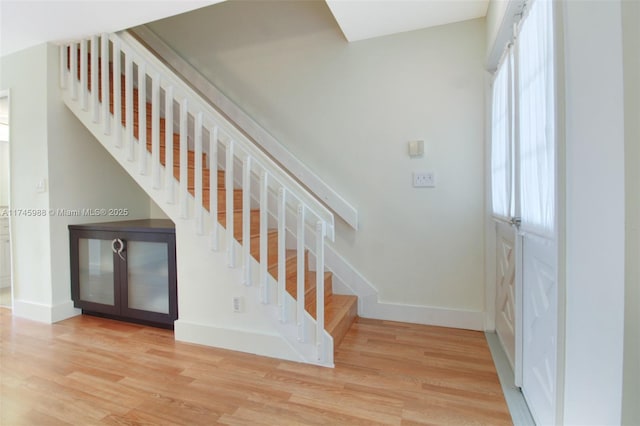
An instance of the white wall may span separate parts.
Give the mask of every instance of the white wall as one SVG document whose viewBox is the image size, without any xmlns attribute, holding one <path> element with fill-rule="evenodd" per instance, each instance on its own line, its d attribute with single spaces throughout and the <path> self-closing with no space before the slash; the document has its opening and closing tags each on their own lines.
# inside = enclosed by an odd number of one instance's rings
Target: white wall
<svg viewBox="0 0 640 426">
<path fill-rule="evenodd" d="M 11 161 L 12 209 L 43 209 L 48 213 L 43 217 L 12 217 L 12 235 L 13 251 L 15 314 L 43 321 L 56 321 L 74 313 L 70 299 L 70 274 L 68 224 L 142 218 L 149 216 L 149 198 L 108 154 L 62 103 L 58 86 L 58 49 L 52 45 L 41 45 L 2 58 L 2 80 L 0 86 L 11 89 Z M 50 209 L 112 208 L 125 206 L 131 213 L 127 218 L 102 217 L 63 217 L 50 214 Z M 36 192 L 36 182 L 45 178 L 47 185 L 45 194 Z"/>
<path fill-rule="evenodd" d="M 166 213 L 162 210 L 160 206 L 153 201 L 151 198 L 149 201 L 149 218 L 156 219 L 167 219 L 169 218 Z"/>
<path fill-rule="evenodd" d="M 49 196 L 45 193 L 36 193 L 35 188 L 39 179 L 46 178 L 48 174 L 47 143 L 47 48 L 45 44 L 1 58 L 2 71 L 0 87 L 11 90 L 10 120 L 11 136 L 11 170 L 13 174 L 11 181 L 12 204 L 13 209 L 49 209 Z M 27 301 L 44 306 L 50 306 L 52 298 L 51 283 L 51 256 L 49 240 L 50 226 L 48 216 L 39 217 L 11 217 L 11 229 L 13 234 L 12 249 L 13 263 L 14 299 Z M 16 304 L 16 314 L 19 314 L 20 304 Z"/>
<path fill-rule="evenodd" d="M 347 44 L 324 2 L 229 2 L 150 24 L 150 28 L 254 118 L 339 193 L 358 208 L 361 226 L 357 232 L 339 221 L 335 248 L 378 289 L 381 300 L 385 302 L 479 312 L 484 310 L 483 227 L 483 140 L 484 124 L 483 71 L 485 27 L 482 19 Z M 435 170 L 438 184 L 436 189 L 412 189 L 410 176 L 413 170 Z M 412 161 L 407 155 L 407 140 L 425 139 L 426 157 Z"/>
<path fill-rule="evenodd" d="M 625 325 L 624 365 L 623 374 L 624 380 L 622 414 L 622 424 L 627 425 L 640 425 L 640 419 L 640 348 L 640 119 L 640 68 L 640 1 L 622 1 L 625 109 L 625 166 L 626 208 L 626 259 Z"/>
<path fill-rule="evenodd" d="M 565 176 L 566 211 L 564 219 L 566 227 L 562 236 L 566 243 L 565 274 L 561 279 L 565 284 L 564 364 L 563 411 L 560 423 L 570 425 L 601 425 L 620 424 L 621 418 L 625 271 L 624 260 L 625 256 L 624 129 L 621 14 L 620 1 L 570 1 L 562 3 L 565 59 L 566 136 L 566 166 L 563 171 Z"/>
</svg>

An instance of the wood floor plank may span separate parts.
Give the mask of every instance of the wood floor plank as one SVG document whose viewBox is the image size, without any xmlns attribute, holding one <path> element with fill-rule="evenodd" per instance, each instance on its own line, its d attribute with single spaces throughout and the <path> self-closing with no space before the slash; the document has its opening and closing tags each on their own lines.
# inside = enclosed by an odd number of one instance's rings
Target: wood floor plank
<svg viewBox="0 0 640 426">
<path fill-rule="evenodd" d="M 218 424 L 241 425 L 403 425 L 512 424 L 484 335 L 477 332 L 358 318 L 336 351 L 334 369 L 320 367 L 174 341 L 172 331 L 92 317 L 80 316 L 51 325 L 37 323 L 13 317 L 9 309 L 0 309 L 0 424 L 5 425 L 143 425 L 203 425 Z"/>
</svg>

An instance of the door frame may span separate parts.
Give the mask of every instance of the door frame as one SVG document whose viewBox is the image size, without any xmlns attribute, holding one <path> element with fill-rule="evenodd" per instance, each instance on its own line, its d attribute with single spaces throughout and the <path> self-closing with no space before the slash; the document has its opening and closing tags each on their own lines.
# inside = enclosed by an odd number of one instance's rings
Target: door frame
<svg viewBox="0 0 640 426">
<path fill-rule="evenodd" d="M 565 138 L 564 45 L 563 6 L 557 2 L 552 2 L 554 37 L 554 67 L 555 89 L 554 94 L 555 116 L 555 206 L 554 258 L 556 263 L 555 274 L 557 291 L 556 372 L 556 420 L 563 417 L 565 358 L 564 342 L 566 286 L 564 279 L 564 265 L 566 248 L 564 215 L 566 211 L 564 166 L 566 162 L 565 145 Z M 496 262 L 497 238 L 496 224 L 500 220 L 493 217 L 491 209 L 492 200 L 491 185 L 491 110 L 492 76 L 496 66 L 490 64 L 485 81 L 485 115 L 486 119 L 485 134 L 485 206 L 485 330 L 495 332 L 497 308 L 495 302 L 497 294 L 496 280 L 497 276 Z M 522 387 L 523 377 L 523 324 L 522 320 L 523 300 L 523 246 L 525 233 L 518 229 L 514 229 L 515 235 L 515 327 L 514 385 Z M 517 12 L 512 19 L 506 19 L 520 9 L 524 2 L 519 0 L 511 0 L 507 11 L 498 32 L 496 44 L 502 43 L 506 46 L 513 33 L 513 24 L 520 20 Z M 518 185 L 516 183 L 515 194 L 516 217 L 520 217 Z M 514 158 L 518 158 L 519 144 L 515 144 Z M 519 181 L 518 171 L 516 166 L 515 182 Z"/>
<path fill-rule="evenodd" d="M 9 225 L 9 247 L 10 265 L 10 283 L 11 305 L 13 311 L 14 295 L 14 273 L 13 250 L 14 241 L 13 243 L 12 221 L 10 216 L 8 221 Z M 0 89 L 0 99 L 6 98 L 8 107 L 7 113 L 9 129 L 9 135 L 11 132 L 11 128 L 10 124 L 11 118 L 11 98 L 10 89 Z M 11 188 L 11 140 L 10 142 L 11 137 L 9 136 L 8 146 L 9 158 L 8 188 L 8 207 L 10 210 L 12 205 Z"/>
</svg>

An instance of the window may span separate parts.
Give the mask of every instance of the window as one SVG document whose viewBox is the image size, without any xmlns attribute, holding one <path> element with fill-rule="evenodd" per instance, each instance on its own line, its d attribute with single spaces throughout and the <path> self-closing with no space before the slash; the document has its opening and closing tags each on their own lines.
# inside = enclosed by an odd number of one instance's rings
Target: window
<svg viewBox="0 0 640 426">
<path fill-rule="evenodd" d="M 535 0 L 530 6 L 527 17 L 521 22 L 520 30 L 513 47 L 509 47 L 494 77 L 492 103 L 492 136 L 491 159 L 493 216 L 499 219 L 508 219 L 514 216 L 520 216 L 522 230 L 547 237 L 553 237 L 555 226 L 555 131 L 553 39 L 552 10 L 551 0 Z"/>
</svg>

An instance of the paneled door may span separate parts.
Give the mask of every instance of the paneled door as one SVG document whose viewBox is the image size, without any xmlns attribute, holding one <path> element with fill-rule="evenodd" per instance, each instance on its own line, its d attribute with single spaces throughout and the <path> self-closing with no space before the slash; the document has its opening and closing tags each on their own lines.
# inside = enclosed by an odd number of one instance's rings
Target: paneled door
<svg viewBox="0 0 640 426">
<path fill-rule="evenodd" d="M 515 361 L 516 357 L 515 348 L 516 342 L 515 337 L 516 321 L 515 317 L 516 313 L 516 282 L 515 278 L 516 264 L 516 230 L 512 225 L 503 221 L 496 221 L 496 316 L 495 320 L 496 332 L 510 363 L 515 372 Z"/>
<path fill-rule="evenodd" d="M 557 219 L 556 214 L 556 146 L 553 17 L 551 0 L 532 0 L 526 4 L 514 41 L 509 47 L 495 74 L 493 85 L 492 126 L 492 206 L 496 227 L 496 329 L 501 342 L 514 368 L 516 385 L 520 386 L 536 423 L 540 425 L 555 424 L 557 384 L 556 362 L 558 355 Z"/>
<path fill-rule="evenodd" d="M 557 338 L 557 297 L 556 250 L 555 243 L 548 239 L 525 234 L 523 240 L 523 305 L 522 320 L 523 324 L 522 379 L 522 390 L 533 417 L 538 425 L 555 425 L 556 376 Z"/>
</svg>

